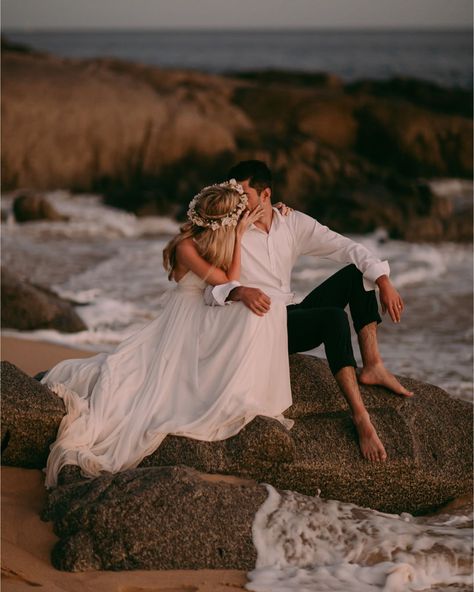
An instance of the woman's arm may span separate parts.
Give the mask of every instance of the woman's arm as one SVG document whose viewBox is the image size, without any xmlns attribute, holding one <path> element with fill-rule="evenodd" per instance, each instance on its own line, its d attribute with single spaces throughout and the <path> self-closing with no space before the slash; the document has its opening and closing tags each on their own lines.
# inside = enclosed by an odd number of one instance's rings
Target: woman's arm
<svg viewBox="0 0 474 592">
<path fill-rule="evenodd" d="M 227 273 L 223 270 L 212 265 L 200 255 L 191 237 L 180 242 L 176 249 L 176 257 L 178 262 L 182 266 L 192 271 L 209 284 L 216 285 L 229 282 L 240 277 L 240 245 L 241 237 L 236 234 L 234 246 L 234 250 L 232 263 Z"/>
<path fill-rule="evenodd" d="M 178 262 L 184 267 L 191 270 L 209 284 L 214 285 L 224 284 L 233 280 L 238 280 L 240 276 L 241 254 L 241 240 L 243 235 L 249 226 L 256 220 L 260 218 L 263 212 L 263 208 L 259 205 L 251 211 L 246 210 L 242 215 L 236 228 L 233 256 L 231 264 L 227 272 L 212 265 L 200 255 L 192 238 L 185 239 L 179 243 L 176 249 L 176 257 Z"/>
</svg>

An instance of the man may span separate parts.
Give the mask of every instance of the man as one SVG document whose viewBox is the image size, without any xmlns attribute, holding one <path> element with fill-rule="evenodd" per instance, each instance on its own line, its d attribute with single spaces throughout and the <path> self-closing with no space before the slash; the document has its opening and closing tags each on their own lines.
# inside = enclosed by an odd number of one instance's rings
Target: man
<svg viewBox="0 0 474 592">
<path fill-rule="evenodd" d="M 358 433 L 362 456 L 371 461 L 384 461 L 387 455 L 362 400 L 355 371 L 357 365 L 353 355 L 348 318 L 343 308 L 349 305 L 364 364 L 359 376 L 360 383 L 371 385 L 382 385 L 400 396 L 412 396 L 385 367 L 379 352 L 376 333 L 377 324 L 381 322 L 374 286 L 379 288 L 383 312 L 388 311 L 393 322 L 399 323 L 404 306 L 402 299 L 389 280 L 389 263 L 379 259 L 363 246 L 327 228 L 302 212 L 295 211 L 285 217 L 271 204 L 272 188 L 272 175 L 266 164 L 257 160 L 242 161 L 230 170 L 228 178 L 235 178 L 243 187 L 248 197 L 248 207 L 252 210 L 259 204 L 263 205 L 264 213 L 261 219 L 250 226 L 242 240 L 241 280 L 206 288 L 205 300 L 208 305 L 225 305 L 239 300 L 256 314 L 262 316 L 270 309 L 272 297 L 284 298 L 287 305 L 287 320 L 289 353 L 306 351 L 324 343 L 329 366 L 351 409 L 354 423 Z M 348 265 L 317 287 L 299 303 L 294 303 L 294 294 L 290 290 L 291 270 L 300 254 L 325 257 Z"/>
</svg>

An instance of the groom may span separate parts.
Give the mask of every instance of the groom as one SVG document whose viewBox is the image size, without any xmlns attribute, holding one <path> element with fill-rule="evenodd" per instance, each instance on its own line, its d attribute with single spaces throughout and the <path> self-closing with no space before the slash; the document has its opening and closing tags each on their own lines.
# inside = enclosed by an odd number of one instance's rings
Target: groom
<svg viewBox="0 0 474 592">
<path fill-rule="evenodd" d="M 235 281 L 207 288 L 205 292 L 205 302 L 210 305 L 224 305 L 239 300 L 257 315 L 262 316 L 270 309 L 272 299 L 283 299 L 287 306 L 287 320 L 289 353 L 308 351 L 324 343 L 329 366 L 351 409 L 354 423 L 358 433 L 362 456 L 371 461 L 384 461 L 387 455 L 362 400 L 355 371 L 357 365 L 353 355 L 348 317 L 344 309 L 349 304 L 354 328 L 357 334 L 363 362 L 359 380 L 363 384 L 384 386 L 395 393 L 404 396 L 412 396 L 385 367 L 379 352 L 376 334 L 377 323 L 381 323 L 374 286 L 379 288 L 382 310 L 388 312 L 393 322 L 400 322 L 404 302 L 389 280 L 389 263 L 379 259 L 363 246 L 327 228 L 302 212 L 296 211 L 285 217 L 271 204 L 272 188 L 272 175 L 266 163 L 256 160 L 247 160 L 239 163 L 229 171 L 228 178 L 235 178 L 243 187 L 248 197 L 248 206 L 251 210 L 261 203 L 264 210 L 262 218 L 249 227 L 242 240 L 241 282 Z M 299 303 L 294 303 L 294 294 L 290 290 L 291 270 L 299 255 L 314 255 L 349 264 L 313 290 Z"/>
</svg>

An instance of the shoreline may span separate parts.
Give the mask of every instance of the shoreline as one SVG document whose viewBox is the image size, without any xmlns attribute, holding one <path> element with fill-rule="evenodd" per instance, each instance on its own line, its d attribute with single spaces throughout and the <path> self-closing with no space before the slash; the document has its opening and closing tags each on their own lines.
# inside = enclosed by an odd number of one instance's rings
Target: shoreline
<svg viewBox="0 0 474 592">
<path fill-rule="evenodd" d="M 21 586 L 43 587 L 43 589 L 58 592 L 80 591 L 85 592 L 135 592 L 146 591 L 161 592 L 225 592 L 231 590 L 245 590 L 244 586 L 247 581 L 246 572 L 238 570 L 174 570 L 92 571 L 72 573 L 55 570 L 50 561 L 50 554 L 54 544 L 60 539 L 54 534 L 52 522 L 43 522 L 39 515 L 45 503 L 47 493 L 43 483 L 43 476 L 40 470 L 11 467 L 1 467 L 2 493 L 2 591 L 19 590 Z"/>
<path fill-rule="evenodd" d="M 40 518 L 40 513 L 45 504 L 48 494 L 44 486 L 44 476 L 41 470 L 4 466 L 1 469 L 2 517 L 2 583 L 6 592 L 16 590 L 23 586 L 43 586 L 47 589 L 59 592 L 79 591 L 94 592 L 98 589 L 104 592 L 144 592 L 149 589 L 158 592 L 226 592 L 230 590 L 245 590 L 247 576 L 244 570 L 156 570 L 64 572 L 54 569 L 49 556 L 58 538 L 54 533 L 52 522 L 43 522 Z M 92 356 L 98 353 L 56 344 L 1 335 L 2 360 L 11 362 L 31 376 L 39 371 L 48 369 L 63 359 Z M 472 494 L 466 494 L 437 509 L 433 514 L 449 512 L 455 514 L 458 508 L 472 503 Z M 210 480 L 222 479 L 221 475 L 207 475 Z M 240 480 L 236 477 L 227 476 L 223 479 Z M 36 533 L 32 539 L 31 532 Z"/>
<path fill-rule="evenodd" d="M 54 534 L 52 522 L 45 522 L 40 519 L 40 513 L 46 502 L 47 492 L 44 486 L 44 476 L 41 470 L 1 466 L 2 554 L 2 589 L 6 592 L 20 589 L 20 586 L 42 586 L 46 589 L 57 592 L 77 590 L 83 592 L 135 592 L 150 590 L 157 592 L 225 592 L 231 590 L 245 590 L 244 586 L 247 581 L 246 572 L 239 570 L 173 570 L 93 571 L 73 573 L 56 570 L 51 564 L 50 557 L 53 546 L 60 539 Z M 63 359 L 93 356 L 97 353 L 41 341 L 37 341 L 1 335 L 1 359 L 12 363 L 31 376 L 42 370 L 46 370 Z M 31 537 L 31 531 L 36 535 Z"/>
<path fill-rule="evenodd" d="M 33 340 L 2 335 L 0 349 L 2 361 L 6 361 L 11 362 L 28 375 L 33 376 L 39 372 L 50 368 L 62 360 L 72 358 L 83 358 L 95 355 L 100 352 L 89 351 L 39 340 Z"/>
</svg>

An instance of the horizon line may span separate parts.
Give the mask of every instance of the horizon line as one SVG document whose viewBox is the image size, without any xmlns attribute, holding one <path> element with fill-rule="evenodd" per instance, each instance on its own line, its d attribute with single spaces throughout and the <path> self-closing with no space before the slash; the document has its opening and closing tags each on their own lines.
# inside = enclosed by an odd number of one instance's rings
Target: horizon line
<svg viewBox="0 0 474 592">
<path fill-rule="evenodd" d="M 449 26 L 437 25 L 424 26 L 420 25 L 397 25 L 393 26 L 387 25 L 353 26 L 336 26 L 331 25 L 314 27 L 302 26 L 285 26 L 257 27 L 247 26 L 235 27 L 221 26 L 207 27 L 193 26 L 127 27 L 89 27 L 85 26 L 71 27 L 10 27 L 1 26 L 0 30 L 2 34 L 12 33 L 33 32 L 127 32 L 131 31 L 152 32 L 171 32 L 175 31 L 198 32 L 254 32 L 303 31 L 381 31 L 444 31 L 448 32 L 473 31 L 473 25 L 453 25 Z"/>
</svg>

